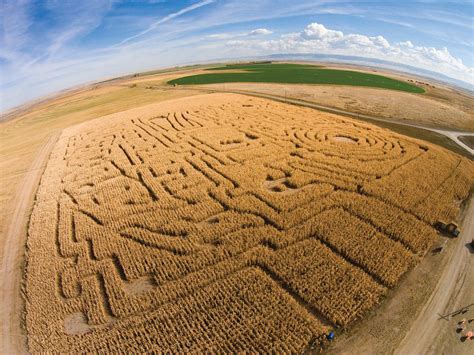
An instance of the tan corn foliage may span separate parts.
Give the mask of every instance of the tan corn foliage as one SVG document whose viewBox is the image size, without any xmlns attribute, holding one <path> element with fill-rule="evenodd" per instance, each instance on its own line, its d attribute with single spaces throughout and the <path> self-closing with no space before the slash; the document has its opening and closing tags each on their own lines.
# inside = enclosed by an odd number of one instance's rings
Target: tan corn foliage
<svg viewBox="0 0 474 355">
<path fill-rule="evenodd" d="M 467 197 L 474 180 L 473 162 L 437 147 L 350 119 L 305 108 L 242 96 L 213 94 L 151 105 L 90 121 L 64 131 L 52 154 L 40 184 L 29 227 L 26 279 L 26 324 L 30 352 L 158 352 L 215 351 L 299 352 L 312 342 L 320 343 L 331 328 L 349 325 L 375 307 L 408 269 L 418 262 L 436 238 L 435 220 L 456 218 L 460 202 Z"/>
</svg>

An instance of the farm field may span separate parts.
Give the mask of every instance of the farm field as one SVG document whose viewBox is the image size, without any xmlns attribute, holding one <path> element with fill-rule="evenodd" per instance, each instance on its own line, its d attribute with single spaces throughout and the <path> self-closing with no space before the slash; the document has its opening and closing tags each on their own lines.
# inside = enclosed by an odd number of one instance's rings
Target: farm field
<svg viewBox="0 0 474 355">
<path fill-rule="evenodd" d="M 456 220 L 461 202 L 467 198 L 474 183 L 474 163 L 437 146 L 349 118 L 305 108 L 234 94 L 211 94 L 162 102 L 107 115 L 63 130 L 42 177 L 29 224 L 25 280 L 27 345 L 31 352 L 138 351 L 251 351 L 300 352 L 310 345 L 321 347 L 329 330 L 349 327 L 377 306 L 400 281 L 405 273 L 421 260 L 438 235 L 433 227 L 437 220 Z"/>
<path fill-rule="evenodd" d="M 282 97 L 301 100 L 348 111 L 386 119 L 395 122 L 420 124 L 427 127 L 474 132 L 474 98 L 465 98 L 462 103 L 456 104 L 449 98 L 435 99 L 429 91 L 423 95 L 414 94 L 400 91 L 389 91 L 376 88 L 335 85 L 304 85 L 269 83 L 226 83 L 205 85 L 206 88 L 222 90 L 252 92 L 275 95 Z"/>
<path fill-rule="evenodd" d="M 31 164 L 34 156 L 40 147 L 53 134 L 69 126 L 95 118 L 143 105 L 179 97 L 193 95 L 197 93 L 184 90 L 178 91 L 147 90 L 143 88 L 114 85 L 104 85 L 99 87 L 94 86 L 75 92 L 62 95 L 31 110 L 25 112 L 12 119 L 5 122 L 0 121 L 0 189 L 0 236 L 4 231 L 4 223 L 10 216 L 11 207 L 9 206 L 17 191 L 17 185 Z M 0 242 L 0 252 L 3 243 Z"/>
<path fill-rule="evenodd" d="M 26 342 L 22 323 L 24 304 L 21 291 L 21 280 L 23 272 L 27 226 L 36 189 L 49 155 L 49 143 L 66 127 L 108 114 L 150 103 L 180 97 L 195 95 L 197 92 L 184 90 L 177 91 L 149 90 L 142 88 L 116 85 L 107 83 L 107 85 L 96 85 L 79 90 L 65 93 L 39 104 L 32 108 L 25 108 L 18 112 L 12 113 L 12 118 L 0 122 L 0 274 L 1 292 L 0 317 L 2 321 L 0 332 L 0 353 L 22 353 L 26 351 Z M 32 191 L 31 195 L 26 191 Z"/>
<path fill-rule="evenodd" d="M 207 74 L 199 74 L 182 77 L 168 81 L 168 84 L 175 85 L 188 85 L 243 82 L 281 83 L 308 84 L 344 85 L 381 88 L 416 93 L 425 93 L 424 89 L 418 86 L 402 81 L 376 74 L 358 71 L 331 69 L 318 66 L 286 63 L 270 64 L 263 63 L 261 64 L 250 64 L 246 65 L 240 64 L 229 65 L 206 69 L 211 72 Z"/>
</svg>

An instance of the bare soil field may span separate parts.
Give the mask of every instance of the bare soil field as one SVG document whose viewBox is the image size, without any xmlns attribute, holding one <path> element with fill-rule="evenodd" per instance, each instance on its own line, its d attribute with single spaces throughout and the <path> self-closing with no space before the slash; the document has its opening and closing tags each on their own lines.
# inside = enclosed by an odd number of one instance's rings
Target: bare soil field
<svg viewBox="0 0 474 355">
<path fill-rule="evenodd" d="M 231 90 L 250 91 L 297 99 L 358 113 L 404 122 L 417 123 L 437 128 L 446 128 L 470 131 L 474 131 L 474 98 L 466 103 L 467 107 L 461 106 L 435 99 L 427 95 L 415 94 L 371 88 L 321 85 L 301 85 L 254 83 L 227 83 L 206 85 L 204 87 Z"/>
<path fill-rule="evenodd" d="M 233 94 L 212 94 L 149 105 L 105 116 L 63 130 L 42 177 L 29 225 L 25 282 L 27 347 L 30 352 L 139 351 L 251 351 L 300 352 L 310 346 L 317 349 L 325 345 L 324 337 L 331 329 L 346 329 L 380 304 L 413 265 L 417 265 L 438 237 L 433 225 L 439 219 L 454 221 L 474 182 L 474 163 L 434 145 L 400 135 L 360 121 L 307 108 Z"/>
</svg>

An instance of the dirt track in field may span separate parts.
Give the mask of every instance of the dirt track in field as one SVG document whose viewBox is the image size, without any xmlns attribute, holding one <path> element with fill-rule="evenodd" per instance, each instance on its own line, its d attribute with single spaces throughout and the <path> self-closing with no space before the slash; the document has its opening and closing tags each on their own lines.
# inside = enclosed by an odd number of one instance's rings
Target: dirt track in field
<svg viewBox="0 0 474 355">
<path fill-rule="evenodd" d="M 452 256 L 428 302 L 424 306 L 412 326 L 394 354 L 416 354 L 437 353 L 437 349 L 434 348 L 437 337 L 446 325 L 441 316 L 455 311 L 456 301 L 461 291 L 466 274 L 469 272 L 469 263 L 470 253 L 466 246 L 471 240 L 474 233 L 474 198 L 471 198 L 470 205 L 463 224 L 461 237 L 457 242 L 456 248 Z"/>
<path fill-rule="evenodd" d="M 59 135 L 57 133 L 52 135 L 39 151 L 35 159 L 23 178 L 19 185 L 15 199 L 11 205 L 14 210 L 11 218 L 5 230 L 3 250 L 4 254 L 2 258 L 0 267 L 1 283 L 0 312 L 1 316 L 1 331 L 0 338 L 3 342 L 0 346 L 0 353 L 9 354 L 24 353 L 26 341 L 20 325 L 20 314 L 22 311 L 22 301 L 20 296 L 24 246 L 26 238 L 26 230 L 28 217 L 33 203 L 34 195 L 38 185 L 50 153 Z"/>
</svg>

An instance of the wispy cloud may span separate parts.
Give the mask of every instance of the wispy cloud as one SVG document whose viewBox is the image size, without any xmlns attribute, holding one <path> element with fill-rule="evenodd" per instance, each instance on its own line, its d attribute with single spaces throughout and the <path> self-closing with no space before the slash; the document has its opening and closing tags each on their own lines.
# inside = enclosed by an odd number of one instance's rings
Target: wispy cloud
<svg viewBox="0 0 474 355">
<path fill-rule="evenodd" d="M 34 8 L 35 2 L 31 0 L 6 0 L 0 10 L 3 26 L 0 57 L 20 69 L 24 69 L 61 51 L 70 42 L 92 31 L 99 26 L 103 17 L 113 4 L 113 0 L 83 0 L 79 2 L 68 0 L 49 0 L 40 3 L 48 14 L 48 23 L 42 23 L 47 19 L 34 19 Z"/>
<path fill-rule="evenodd" d="M 228 33 L 230 32 L 224 33 L 217 33 L 208 35 L 206 38 L 211 39 L 215 39 L 219 40 L 236 38 L 241 37 L 246 37 L 251 36 L 253 37 L 273 34 L 273 31 L 269 30 L 265 28 L 258 28 L 248 32 Z"/>
<path fill-rule="evenodd" d="M 0 104 L 3 109 L 49 93 L 82 83 L 159 67 L 224 58 L 279 53 L 320 53 L 354 55 L 385 59 L 433 70 L 472 83 L 473 50 L 472 29 L 472 11 L 460 3 L 422 2 L 415 0 L 408 2 L 362 2 L 347 0 L 296 0 L 290 3 L 285 0 L 134 0 L 0 0 Z M 312 21 L 316 21 L 313 25 L 303 26 Z"/>
<path fill-rule="evenodd" d="M 248 33 L 248 35 L 252 36 L 267 35 L 271 34 L 274 32 L 265 28 L 259 28 L 254 30 L 253 30 Z"/>
<path fill-rule="evenodd" d="M 48 33 L 51 43 L 47 50 L 50 55 L 56 53 L 67 44 L 75 39 L 93 31 L 100 25 L 105 15 L 111 8 L 113 4 L 113 0 L 82 0 L 78 2 L 74 0 L 47 0 L 47 5 L 48 9 L 51 13 L 51 17 L 55 19 L 56 25 L 54 29 L 54 33 Z"/>
<path fill-rule="evenodd" d="M 414 25 L 408 22 L 400 21 L 392 19 L 389 19 L 381 17 L 380 18 L 376 18 L 376 20 L 391 24 L 395 24 L 396 25 L 410 28 L 414 28 Z"/>
<path fill-rule="evenodd" d="M 30 9 L 31 11 L 31 2 L 28 0 L 4 0 L 0 9 L 0 17 L 2 20 L 0 43 L 1 48 L 0 57 L 6 60 L 14 60 L 21 56 L 20 51 L 30 40 L 29 29 L 32 23 Z"/>
<path fill-rule="evenodd" d="M 118 44 L 123 44 L 129 42 L 150 32 L 154 30 L 159 26 L 177 17 L 197 9 L 213 3 L 217 0 L 205 0 L 192 5 L 191 5 L 180 10 L 176 12 L 170 14 L 160 19 L 152 24 L 146 29 L 137 34 L 124 39 Z"/>
</svg>

